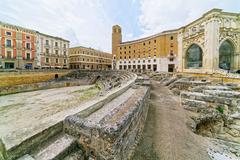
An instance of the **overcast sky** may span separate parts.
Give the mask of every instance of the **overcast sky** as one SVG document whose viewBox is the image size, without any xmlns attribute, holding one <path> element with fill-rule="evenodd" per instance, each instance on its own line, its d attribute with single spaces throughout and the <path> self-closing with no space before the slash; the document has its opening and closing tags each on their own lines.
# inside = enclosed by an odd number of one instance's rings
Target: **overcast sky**
<svg viewBox="0 0 240 160">
<path fill-rule="evenodd" d="M 64 38 L 71 41 L 71 46 L 76 46 L 80 45 L 88 47 L 91 47 L 105 51 L 111 51 L 111 31 L 112 25 L 117 24 L 121 25 L 123 33 L 123 41 L 132 40 L 137 38 L 154 34 L 165 30 L 178 28 L 200 17 L 205 12 L 213 8 L 220 8 L 230 12 L 236 12 L 240 13 L 240 0 L 0 0 L 0 21 L 6 22 L 37 30 L 44 33 Z"/>
</svg>

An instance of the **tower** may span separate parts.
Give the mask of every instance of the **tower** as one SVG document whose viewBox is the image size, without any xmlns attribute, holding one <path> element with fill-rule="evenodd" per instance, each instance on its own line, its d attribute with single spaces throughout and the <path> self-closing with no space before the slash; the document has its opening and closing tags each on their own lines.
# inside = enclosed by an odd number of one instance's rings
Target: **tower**
<svg viewBox="0 0 240 160">
<path fill-rule="evenodd" d="M 122 42 L 122 38 L 121 27 L 118 25 L 116 25 L 112 27 L 112 55 L 113 61 L 112 68 L 115 69 L 116 69 L 116 62 L 117 46 Z"/>
</svg>

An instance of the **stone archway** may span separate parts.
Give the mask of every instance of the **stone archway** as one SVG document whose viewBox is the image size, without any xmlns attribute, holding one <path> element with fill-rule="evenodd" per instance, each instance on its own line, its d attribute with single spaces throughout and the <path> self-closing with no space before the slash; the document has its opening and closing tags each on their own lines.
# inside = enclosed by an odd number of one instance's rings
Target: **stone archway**
<svg viewBox="0 0 240 160">
<path fill-rule="evenodd" d="M 229 70 L 233 69 L 234 65 L 234 49 L 235 51 L 233 43 L 229 40 L 226 40 L 222 42 L 219 48 L 219 67 L 220 69 Z"/>
<path fill-rule="evenodd" d="M 203 53 L 202 48 L 198 45 L 194 43 L 195 44 L 193 44 L 187 49 L 186 54 L 185 62 L 186 62 L 185 64 L 186 68 L 200 68 L 202 67 Z"/>
</svg>

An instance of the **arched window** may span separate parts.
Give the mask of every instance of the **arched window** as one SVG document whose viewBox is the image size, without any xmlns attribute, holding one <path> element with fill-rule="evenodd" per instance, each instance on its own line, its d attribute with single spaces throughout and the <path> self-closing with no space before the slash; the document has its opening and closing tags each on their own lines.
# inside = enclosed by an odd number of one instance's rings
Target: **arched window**
<svg viewBox="0 0 240 160">
<path fill-rule="evenodd" d="M 202 49 L 196 44 L 192 44 L 188 49 L 186 55 L 186 67 L 189 68 L 197 68 L 202 67 Z"/>
<path fill-rule="evenodd" d="M 227 70 L 230 70 L 232 65 L 233 65 L 234 48 L 233 44 L 229 41 L 229 40 L 225 40 L 221 45 L 219 49 L 219 68 Z"/>
</svg>

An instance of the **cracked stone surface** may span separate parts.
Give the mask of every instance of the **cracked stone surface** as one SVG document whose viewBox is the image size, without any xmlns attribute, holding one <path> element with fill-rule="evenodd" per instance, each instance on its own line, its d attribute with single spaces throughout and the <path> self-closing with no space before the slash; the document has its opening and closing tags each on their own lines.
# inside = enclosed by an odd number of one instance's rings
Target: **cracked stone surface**
<svg viewBox="0 0 240 160">
<path fill-rule="evenodd" d="M 7 149 L 19 143 L 26 138 L 31 136 L 37 133 L 45 128 L 47 128 L 70 114 L 69 110 L 79 107 L 83 102 L 80 97 L 84 93 L 81 91 L 89 89 L 93 85 L 88 85 L 86 86 L 80 86 L 63 88 L 44 90 L 16 94 L 4 96 L 0 96 L 0 129 L 1 127 L 0 134 L 5 144 Z"/>
</svg>

